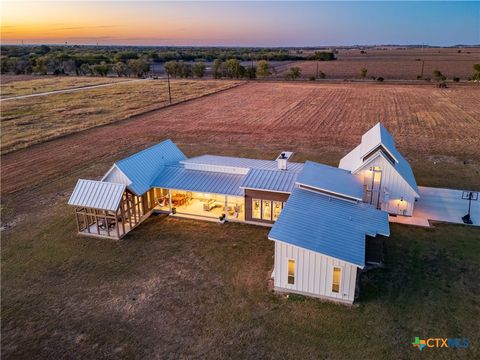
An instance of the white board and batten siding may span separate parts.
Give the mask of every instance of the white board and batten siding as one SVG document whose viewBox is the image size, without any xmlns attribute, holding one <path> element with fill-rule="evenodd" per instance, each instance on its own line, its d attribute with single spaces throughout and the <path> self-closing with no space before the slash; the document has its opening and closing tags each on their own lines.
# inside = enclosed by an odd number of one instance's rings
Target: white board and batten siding
<svg viewBox="0 0 480 360">
<path fill-rule="evenodd" d="M 389 213 L 403 215 L 412 216 L 416 195 L 415 191 L 411 187 L 384 156 L 379 154 L 373 159 L 362 166 L 359 170 L 355 171 L 355 174 L 360 174 L 364 176 L 365 184 L 371 182 L 372 173 L 370 170 L 371 167 L 380 167 L 382 171 L 381 184 L 381 188 L 386 190 L 388 193 L 388 199 L 383 203 L 381 209 Z M 399 200 L 403 198 L 403 202 Z"/>
<path fill-rule="evenodd" d="M 296 293 L 316 297 L 323 298 L 342 303 L 352 304 L 354 300 L 356 284 L 357 266 L 328 256 L 286 243 L 275 241 L 275 248 L 274 271 L 273 273 L 275 290 Z M 338 293 L 332 292 L 333 270 L 334 266 L 341 268 L 341 272 L 340 289 Z M 288 284 L 288 260 L 295 260 L 295 277 L 294 284 Z"/>
</svg>

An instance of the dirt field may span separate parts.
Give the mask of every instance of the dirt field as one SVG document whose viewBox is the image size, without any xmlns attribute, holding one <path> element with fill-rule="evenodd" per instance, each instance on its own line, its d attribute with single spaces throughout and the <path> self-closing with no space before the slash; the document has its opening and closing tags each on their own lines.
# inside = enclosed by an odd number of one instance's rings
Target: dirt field
<svg viewBox="0 0 480 360">
<path fill-rule="evenodd" d="M 366 54 L 361 54 L 359 50 L 340 50 L 336 61 L 324 62 L 319 62 L 319 70 L 325 73 L 327 79 L 360 79 L 360 70 L 363 66 L 368 69 L 367 78 L 376 77 L 382 77 L 386 80 L 415 80 L 422 72 L 423 65 L 423 78 L 432 78 L 433 70 L 440 70 L 450 81 L 455 75 L 464 81 L 473 75 L 473 65 L 480 62 L 480 48 L 473 48 L 469 49 L 462 49 L 460 54 L 457 49 L 415 49 L 397 50 L 393 49 L 385 50 L 366 50 Z M 290 63 L 276 67 L 278 75 L 282 76 L 291 66 L 299 66 L 302 70 L 302 77 L 307 78 L 316 74 L 317 63 L 313 60 L 303 62 Z"/>
<path fill-rule="evenodd" d="M 2 152 L 5 153 L 71 133 L 120 120 L 142 112 L 163 107 L 168 104 L 168 97 L 167 82 L 160 80 L 152 80 L 131 83 L 123 82 L 113 86 L 84 90 L 76 92 L 5 101 L 1 105 L 2 110 L 1 125 Z M 171 81 L 172 102 L 177 102 L 214 92 L 233 86 L 236 82 L 222 81 Z M 31 81 L 13 83 L 16 89 L 24 89 L 31 85 Z M 44 90 L 49 81 L 34 80 L 45 85 Z"/>
<path fill-rule="evenodd" d="M 97 85 L 124 81 L 128 81 L 130 79 L 124 78 L 89 77 L 53 77 L 49 76 L 41 77 L 39 76 L 32 79 L 23 79 L 21 75 L 17 80 L 14 76 L 7 76 L 7 78 L 2 80 L 0 97 L 5 98 L 23 95 L 35 94 L 57 90 L 61 90 L 82 87 L 92 85 Z"/>
<path fill-rule="evenodd" d="M 3 192 L 8 193 L 32 186 L 56 175 L 65 174 L 89 165 L 84 159 L 98 156 L 106 161 L 105 171 L 114 160 L 167 138 L 173 139 L 189 156 L 206 152 L 228 155 L 244 155 L 253 157 L 272 158 L 279 152 L 286 149 L 296 151 L 298 160 L 313 159 L 337 165 L 340 158 L 359 143 L 362 134 L 380 120 L 393 133 L 399 148 L 411 162 L 420 185 L 480 188 L 478 177 L 480 169 L 478 150 L 480 146 L 480 87 L 457 86 L 446 89 L 438 89 L 432 86 L 351 84 L 331 85 L 276 83 L 251 83 L 231 90 L 106 127 L 96 128 L 2 157 Z M 40 169 L 36 177 L 28 176 L 32 168 Z"/>
<path fill-rule="evenodd" d="M 359 143 L 361 134 L 380 119 L 395 136 L 400 150 L 411 160 L 419 184 L 479 188 L 480 88 L 460 86 L 440 90 L 431 86 L 404 86 L 360 84 L 322 85 L 307 83 L 249 83 L 229 90 L 105 126 L 93 128 L 4 155 L 1 163 L 2 185 L 2 358 L 9 359 L 52 358 L 56 359 L 171 358 L 270 358 L 274 359 L 315 358 L 347 359 L 363 357 L 384 359 L 451 358 L 452 352 L 419 352 L 410 345 L 415 336 L 465 336 L 474 344 L 478 344 L 480 253 L 478 228 L 442 225 L 429 230 L 392 224 L 390 238 L 386 240 L 386 268 L 362 275 L 359 305 L 351 308 L 298 297 L 283 298 L 268 292 L 268 277 L 273 265 L 273 244 L 266 239 L 267 229 L 255 226 L 184 221 L 163 216 L 153 217 L 118 243 L 77 237 L 71 208 L 65 204 L 78 178 L 100 178 L 114 161 L 169 137 L 189 156 L 207 153 L 272 159 L 280 150 L 295 150 L 297 161 L 311 159 L 336 165 L 341 156 Z M 479 356 L 477 347 L 454 353 L 460 359 L 471 359 Z"/>
</svg>

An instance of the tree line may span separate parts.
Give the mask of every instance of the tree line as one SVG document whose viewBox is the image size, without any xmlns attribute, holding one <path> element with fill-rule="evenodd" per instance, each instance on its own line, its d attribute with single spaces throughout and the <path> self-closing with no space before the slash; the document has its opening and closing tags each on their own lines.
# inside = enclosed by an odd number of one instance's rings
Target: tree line
<svg viewBox="0 0 480 360">
<path fill-rule="evenodd" d="M 170 72 L 172 76 L 186 77 L 195 76 L 202 77 L 205 72 L 200 62 L 213 62 L 217 64 L 215 73 L 217 78 L 224 77 L 238 78 L 243 77 L 252 78 L 256 77 L 257 67 L 244 67 L 240 65 L 240 61 L 267 61 L 304 60 L 312 58 L 319 60 L 328 60 L 336 58 L 333 53 L 323 52 L 317 52 L 313 55 L 306 56 L 287 48 L 195 48 L 157 47 L 85 46 L 16 46 L 1 46 L 1 72 L 19 74 L 67 74 L 104 76 L 111 73 L 115 73 L 119 76 L 143 76 L 148 73 L 150 64 L 155 63 L 165 63 L 165 68 L 171 67 Z M 258 76 L 264 76 L 261 70 Z M 194 62 L 193 66 L 187 62 Z"/>
</svg>

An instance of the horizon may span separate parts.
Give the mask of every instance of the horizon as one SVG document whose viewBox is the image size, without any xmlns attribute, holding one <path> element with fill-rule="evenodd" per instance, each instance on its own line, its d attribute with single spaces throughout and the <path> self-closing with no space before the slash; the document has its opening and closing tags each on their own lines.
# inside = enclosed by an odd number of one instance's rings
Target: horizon
<svg viewBox="0 0 480 360">
<path fill-rule="evenodd" d="M 284 48 L 378 46 L 418 46 L 441 47 L 470 46 L 480 44 L 480 1 L 402 2 L 297 2 L 159 2 L 107 1 L 95 2 L 3 1 L 1 32 L 2 45 L 78 45 L 91 46 L 212 47 Z"/>
</svg>

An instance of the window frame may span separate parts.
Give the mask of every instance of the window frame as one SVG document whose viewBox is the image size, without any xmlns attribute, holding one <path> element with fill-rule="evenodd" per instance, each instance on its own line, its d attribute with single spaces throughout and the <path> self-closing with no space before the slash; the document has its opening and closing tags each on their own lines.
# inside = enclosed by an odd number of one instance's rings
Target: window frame
<svg viewBox="0 0 480 360">
<path fill-rule="evenodd" d="M 287 284 L 291 286 L 295 286 L 296 274 L 296 260 L 294 259 L 288 258 L 287 261 Z M 293 271 L 291 271 L 290 263 L 291 264 L 293 264 Z"/>
<path fill-rule="evenodd" d="M 261 219 L 267 221 L 272 221 L 272 200 L 262 199 L 261 202 Z M 268 218 L 265 218 L 264 207 L 264 203 L 269 203 L 269 209 L 270 207 L 269 216 Z"/>
<path fill-rule="evenodd" d="M 262 218 L 262 200 L 260 199 L 252 198 L 252 219 L 256 219 L 261 220 Z M 259 203 L 259 212 L 258 216 L 259 217 L 255 216 L 255 210 L 254 203 L 257 202 Z"/>
<path fill-rule="evenodd" d="M 339 294 L 340 295 L 342 291 L 342 283 L 343 267 L 341 266 L 333 265 L 332 268 L 332 275 L 331 292 L 335 294 Z M 339 269 L 338 286 L 338 291 L 336 291 L 334 290 L 335 282 L 335 269 Z"/>
<path fill-rule="evenodd" d="M 276 221 L 280 215 L 283 209 L 283 203 L 284 202 L 280 201 L 273 200 L 272 203 L 272 221 Z M 275 218 L 275 213 L 274 208 L 275 210 L 275 204 L 280 204 L 280 210 L 277 216 Z"/>
</svg>

